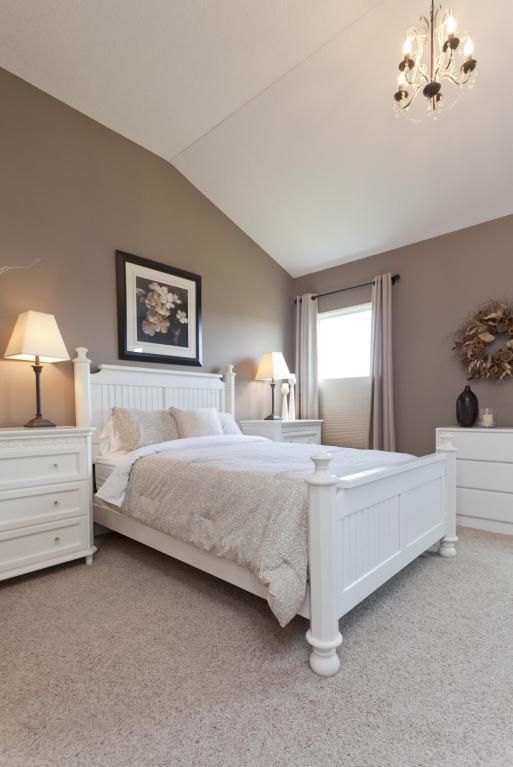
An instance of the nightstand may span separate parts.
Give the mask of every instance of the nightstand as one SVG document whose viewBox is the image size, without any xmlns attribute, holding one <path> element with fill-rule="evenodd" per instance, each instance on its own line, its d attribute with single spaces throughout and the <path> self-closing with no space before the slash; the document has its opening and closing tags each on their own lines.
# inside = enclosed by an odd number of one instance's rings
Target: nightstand
<svg viewBox="0 0 513 767">
<path fill-rule="evenodd" d="M 240 428 L 245 435 L 266 437 L 274 441 L 311 444 L 321 444 L 321 432 L 322 420 L 297 420 L 293 421 L 273 420 L 245 420 L 240 422 Z"/>
<path fill-rule="evenodd" d="M 94 552 L 92 520 L 92 482 L 91 435 L 95 429 L 67 427 L 51 428 L 0 428 L 0 580 L 83 557 L 91 565 Z"/>
</svg>

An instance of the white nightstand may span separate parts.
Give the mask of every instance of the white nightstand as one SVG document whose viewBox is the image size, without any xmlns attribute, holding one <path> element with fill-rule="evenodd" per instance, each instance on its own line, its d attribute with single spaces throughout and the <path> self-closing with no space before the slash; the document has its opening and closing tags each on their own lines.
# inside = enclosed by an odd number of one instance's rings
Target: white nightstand
<svg viewBox="0 0 513 767">
<path fill-rule="evenodd" d="M 321 432 L 322 420 L 297 420 L 293 421 L 273 420 L 245 420 L 240 422 L 240 427 L 244 435 L 255 436 L 263 436 L 275 441 L 312 444 L 321 444 Z"/>
<path fill-rule="evenodd" d="M 91 564 L 94 551 L 92 525 L 92 480 L 91 435 L 95 429 L 68 427 L 17 429 L 0 428 L 0 580 L 85 556 L 86 564 Z"/>
</svg>

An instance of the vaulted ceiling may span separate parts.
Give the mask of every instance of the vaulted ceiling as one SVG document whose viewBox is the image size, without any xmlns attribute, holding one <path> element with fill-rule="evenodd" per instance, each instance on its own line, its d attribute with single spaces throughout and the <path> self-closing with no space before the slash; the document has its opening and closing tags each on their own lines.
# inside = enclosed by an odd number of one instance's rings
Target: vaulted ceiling
<svg viewBox="0 0 513 767">
<path fill-rule="evenodd" d="M 429 0 L 150 0 L 0 0 L 0 65 L 169 161 L 292 275 L 299 275 L 513 213 L 513 101 L 508 77 L 513 67 L 513 3 L 509 0 L 452 0 L 453 12 L 474 37 L 480 73 L 476 87 L 438 121 L 412 122 L 394 119 L 392 104 L 396 67 L 406 29 L 428 10 Z"/>
</svg>

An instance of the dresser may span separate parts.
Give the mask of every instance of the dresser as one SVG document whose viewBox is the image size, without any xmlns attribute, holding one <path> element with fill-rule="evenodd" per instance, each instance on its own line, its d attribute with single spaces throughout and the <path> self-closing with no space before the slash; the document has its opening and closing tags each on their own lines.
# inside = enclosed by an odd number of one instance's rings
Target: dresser
<svg viewBox="0 0 513 767">
<path fill-rule="evenodd" d="M 477 428 L 446 427 L 437 429 L 437 448 L 448 434 L 457 450 L 457 522 L 461 525 L 501 533 L 513 534 L 513 428 Z"/>
<path fill-rule="evenodd" d="M 275 441 L 294 443 L 321 444 L 321 434 L 322 420 L 296 420 L 292 421 L 276 420 L 246 420 L 240 422 L 240 428 L 245 435 L 265 437 Z"/>
<path fill-rule="evenodd" d="M 91 435 L 94 429 L 67 427 L 54 428 L 16 429 L 0 429 L 0 580 L 83 557 L 90 565 L 95 551 L 92 530 L 92 482 Z"/>
</svg>

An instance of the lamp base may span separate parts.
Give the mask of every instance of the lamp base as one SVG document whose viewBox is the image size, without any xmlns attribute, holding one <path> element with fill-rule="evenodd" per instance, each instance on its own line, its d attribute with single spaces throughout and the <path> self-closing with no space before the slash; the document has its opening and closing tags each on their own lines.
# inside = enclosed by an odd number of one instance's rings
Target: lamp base
<svg viewBox="0 0 513 767">
<path fill-rule="evenodd" d="M 43 428 L 56 427 L 56 424 L 45 418 L 41 416 L 36 416 L 24 425 L 25 428 Z"/>
<path fill-rule="evenodd" d="M 280 416 L 272 414 L 270 414 L 263 420 L 283 420 Z"/>
</svg>

